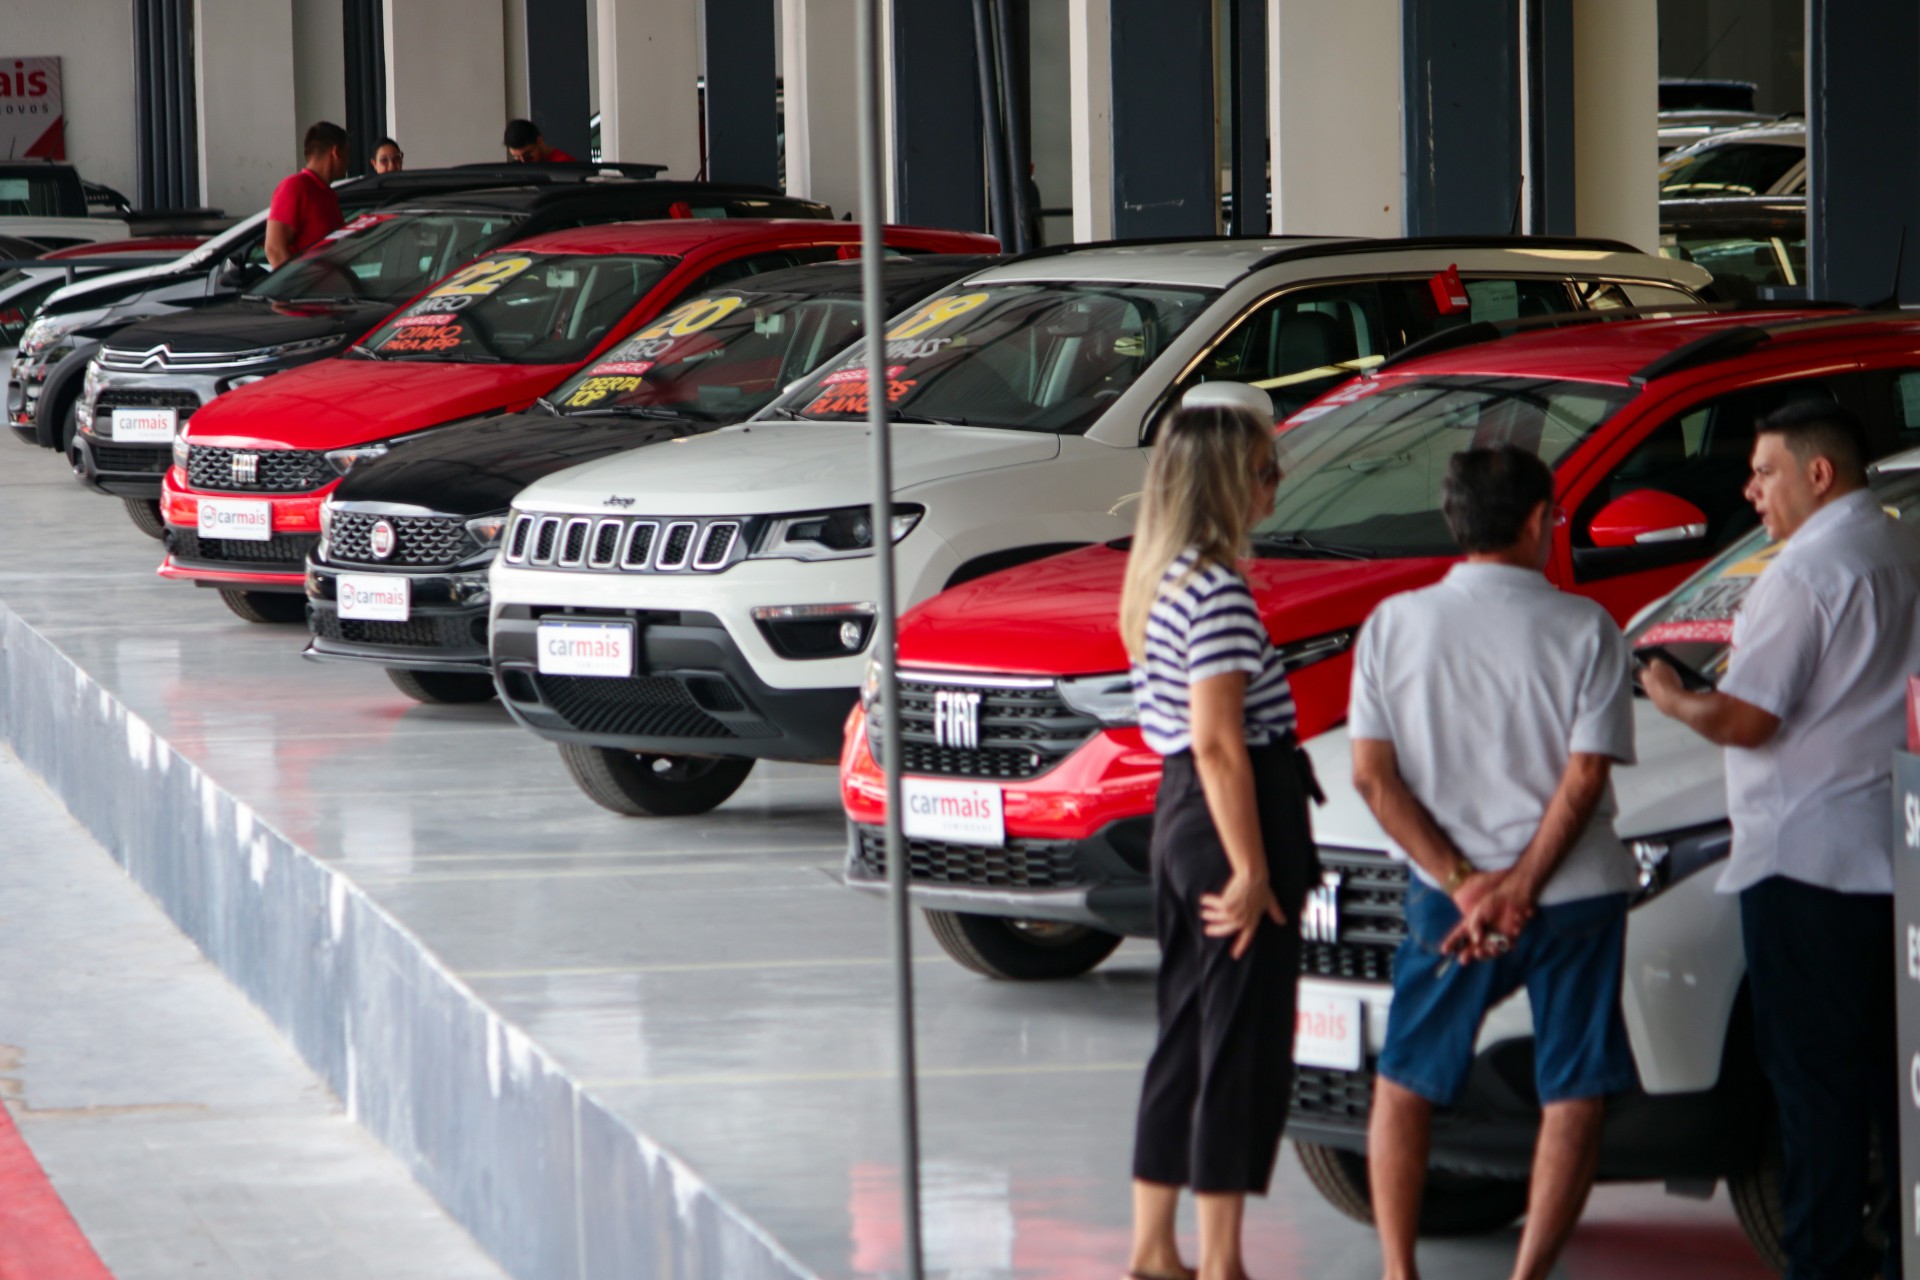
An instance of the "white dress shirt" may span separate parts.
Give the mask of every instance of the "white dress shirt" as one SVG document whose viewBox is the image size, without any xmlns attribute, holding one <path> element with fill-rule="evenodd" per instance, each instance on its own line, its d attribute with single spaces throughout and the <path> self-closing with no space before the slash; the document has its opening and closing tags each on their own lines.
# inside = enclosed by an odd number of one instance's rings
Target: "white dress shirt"
<svg viewBox="0 0 1920 1280">
<path fill-rule="evenodd" d="M 1775 875 L 1846 893 L 1892 893 L 1891 753 L 1904 746 L 1906 677 L 1920 673 L 1920 537 L 1884 512 L 1870 492 L 1859 490 L 1819 509 L 1794 533 L 1749 593 L 1734 619 L 1733 652 L 1718 690 L 1779 717 L 1781 726 L 1760 748 L 1727 748 L 1726 773 L 1734 849 L 1717 887 L 1733 893 Z"/>
</svg>

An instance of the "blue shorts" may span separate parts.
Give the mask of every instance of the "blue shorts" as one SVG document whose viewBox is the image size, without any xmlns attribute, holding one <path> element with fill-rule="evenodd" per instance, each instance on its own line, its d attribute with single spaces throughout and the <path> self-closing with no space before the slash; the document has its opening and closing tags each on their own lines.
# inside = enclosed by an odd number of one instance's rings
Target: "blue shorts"
<svg viewBox="0 0 1920 1280">
<path fill-rule="evenodd" d="M 1379 1074 L 1441 1107 L 1456 1103 L 1467 1081 L 1479 1031 L 1488 1010 L 1525 985 L 1533 1015 L 1536 1084 L 1542 1104 L 1598 1097 L 1632 1088 L 1638 1080 L 1620 1008 L 1627 894 L 1605 895 L 1539 908 L 1505 956 L 1464 965 L 1446 960 L 1439 945 L 1461 918 L 1450 897 L 1415 878 L 1406 898 L 1407 933 L 1393 961 L 1394 990 L 1386 1039 L 1376 1067 Z"/>
</svg>

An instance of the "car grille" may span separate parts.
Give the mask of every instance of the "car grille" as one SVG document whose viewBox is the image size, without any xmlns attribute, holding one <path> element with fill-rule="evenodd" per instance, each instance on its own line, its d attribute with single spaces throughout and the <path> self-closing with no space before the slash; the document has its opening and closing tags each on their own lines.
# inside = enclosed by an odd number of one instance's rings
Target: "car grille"
<svg viewBox="0 0 1920 1280">
<path fill-rule="evenodd" d="M 1306 940 L 1302 947 L 1302 974 L 1308 976 L 1386 983 L 1391 981 L 1393 956 L 1405 934 L 1404 901 L 1408 878 L 1406 868 L 1383 853 L 1323 847 L 1319 851 L 1323 868 L 1340 876 L 1337 942 Z"/>
<path fill-rule="evenodd" d="M 166 444 L 144 445 L 116 445 L 95 443 L 90 447 L 95 467 L 103 473 L 137 473 L 158 475 L 164 473 L 170 464 L 170 449 Z"/>
<path fill-rule="evenodd" d="M 1372 1070 L 1352 1071 L 1314 1067 L 1296 1066 L 1291 1109 L 1294 1114 L 1329 1121 L 1351 1123 L 1355 1128 L 1364 1126 L 1369 1116 L 1373 1085 Z"/>
<path fill-rule="evenodd" d="M 532 676 L 544 702 L 574 730 L 612 736 L 712 739 L 734 738 L 735 732 L 701 708 L 681 681 L 669 677 L 647 676 L 620 678 L 537 675 Z"/>
<path fill-rule="evenodd" d="M 1078 860 L 1076 840 L 1013 839 L 999 848 L 917 839 L 906 841 L 910 880 L 915 883 L 1004 888 L 1041 889 L 1071 887 L 1089 882 L 1090 878 Z M 862 874 L 871 879 L 886 878 L 885 838 L 882 828 L 858 825 L 855 856 Z"/>
<path fill-rule="evenodd" d="M 905 729 L 902 743 L 903 771 L 915 774 L 1006 780 L 1028 780 L 1050 769 L 1099 731 L 1099 721 L 1066 706 L 1052 682 L 1030 685 L 949 684 L 934 678 L 903 675 L 899 683 Z M 941 746 L 936 737 L 934 719 L 936 695 L 943 690 L 961 688 L 982 693 L 978 716 L 979 744 L 974 747 Z M 869 712 L 869 729 L 877 760 L 888 724 L 877 708 Z"/>
<path fill-rule="evenodd" d="M 474 554 L 480 546 L 467 532 L 463 518 L 452 516 L 383 516 L 336 506 L 331 519 L 328 556 L 331 561 L 413 567 L 454 565 Z M 383 561 L 373 554 L 371 542 L 373 527 L 384 519 L 395 532 L 392 553 Z"/>
<path fill-rule="evenodd" d="M 97 394 L 94 403 L 96 412 L 120 407 L 131 408 L 161 408 L 170 407 L 180 410 L 179 419 L 182 423 L 202 404 L 196 392 L 185 388 L 148 388 L 120 386 L 102 388 Z"/>
<path fill-rule="evenodd" d="M 349 643 L 435 650 L 472 650 L 484 647 L 484 642 L 473 634 L 473 618 L 466 616 L 434 616 L 413 618 L 405 622 L 341 619 L 335 609 L 315 609 L 312 615 L 314 633 L 321 639 Z"/>
<path fill-rule="evenodd" d="M 256 564 L 302 564 L 318 542 L 317 535 L 303 534 L 275 535 L 266 541 L 253 541 L 211 538 L 203 539 L 193 531 L 174 529 L 171 533 L 175 554 L 184 560 Z"/>
<path fill-rule="evenodd" d="M 735 517 L 693 518 L 565 515 L 515 512 L 508 530 L 502 557 L 508 564 L 589 572 L 638 573 L 719 572 L 747 557 L 753 521 Z"/>
<path fill-rule="evenodd" d="M 320 451 L 273 449 L 248 450 L 192 445 L 189 452 L 189 478 L 194 489 L 218 492 L 305 492 L 320 488 L 336 476 Z M 233 458 L 244 455 L 257 459 L 252 481 L 235 480 L 233 470 Z"/>
</svg>

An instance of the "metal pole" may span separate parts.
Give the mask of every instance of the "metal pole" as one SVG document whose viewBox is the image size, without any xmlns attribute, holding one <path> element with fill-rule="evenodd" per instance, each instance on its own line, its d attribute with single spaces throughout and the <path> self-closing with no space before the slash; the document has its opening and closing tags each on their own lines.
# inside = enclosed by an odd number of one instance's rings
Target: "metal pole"
<svg viewBox="0 0 1920 1280">
<path fill-rule="evenodd" d="M 1013 203 L 1006 154 L 1006 137 L 1002 125 L 996 68 L 996 50 L 987 0 L 972 0 L 975 34 L 975 48 L 983 134 L 985 141 L 993 231 L 1000 240 L 1003 250 L 1012 251 L 1015 241 L 1012 219 Z"/>
<path fill-rule="evenodd" d="M 878 672 L 875 706 L 887 720 L 887 731 L 881 735 L 881 760 L 886 786 L 886 851 L 895 989 L 897 1064 L 901 1135 L 901 1174 L 904 1276 L 918 1280 L 924 1275 L 920 1213 L 920 1170 L 915 1038 L 906 854 L 901 826 L 902 738 L 899 725 L 895 624 L 897 609 L 892 535 L 892 470 L 886 369 L 880 95 L 879 0 L 859 0 L 856 29 L 863 310 L 867 372 L 867 423 L 872 442 L 874 493 L 871 519 L 877 576 L 874 654 Z"/>
<path fill-rule="evenodd" d="M 1033 248 L 1031 233 L 1033 211 L 1029 197 L 1030 168 L 1023 108 L 1025 95 L 1015 51 L 1009 0 L 987 0 L 992 6 L 992 19 L 999 58 L 999 76 L 1001 118 L 1004 129 L 1008 178 L 1008 202 L 1011 218 L 1012 239 L 1002 236 L 1003 248 L 1015 253 L 1026 253 Z"/>
</svg>

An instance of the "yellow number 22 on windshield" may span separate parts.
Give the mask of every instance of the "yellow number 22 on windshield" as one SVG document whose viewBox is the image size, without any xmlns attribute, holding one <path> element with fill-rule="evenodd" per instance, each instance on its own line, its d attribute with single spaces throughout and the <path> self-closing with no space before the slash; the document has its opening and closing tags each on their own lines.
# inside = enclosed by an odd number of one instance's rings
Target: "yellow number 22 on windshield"
<svg viewBox="0 0 1920 1280">
<path fill-rule="evenodd" d="M 486 295 L 493 293 L 508 281 L 528 269 L 534 261 L 525 256 L 486 259 L 470 264 L 457 272 L 434 290 L 431 296 Z"/>
</svg>

